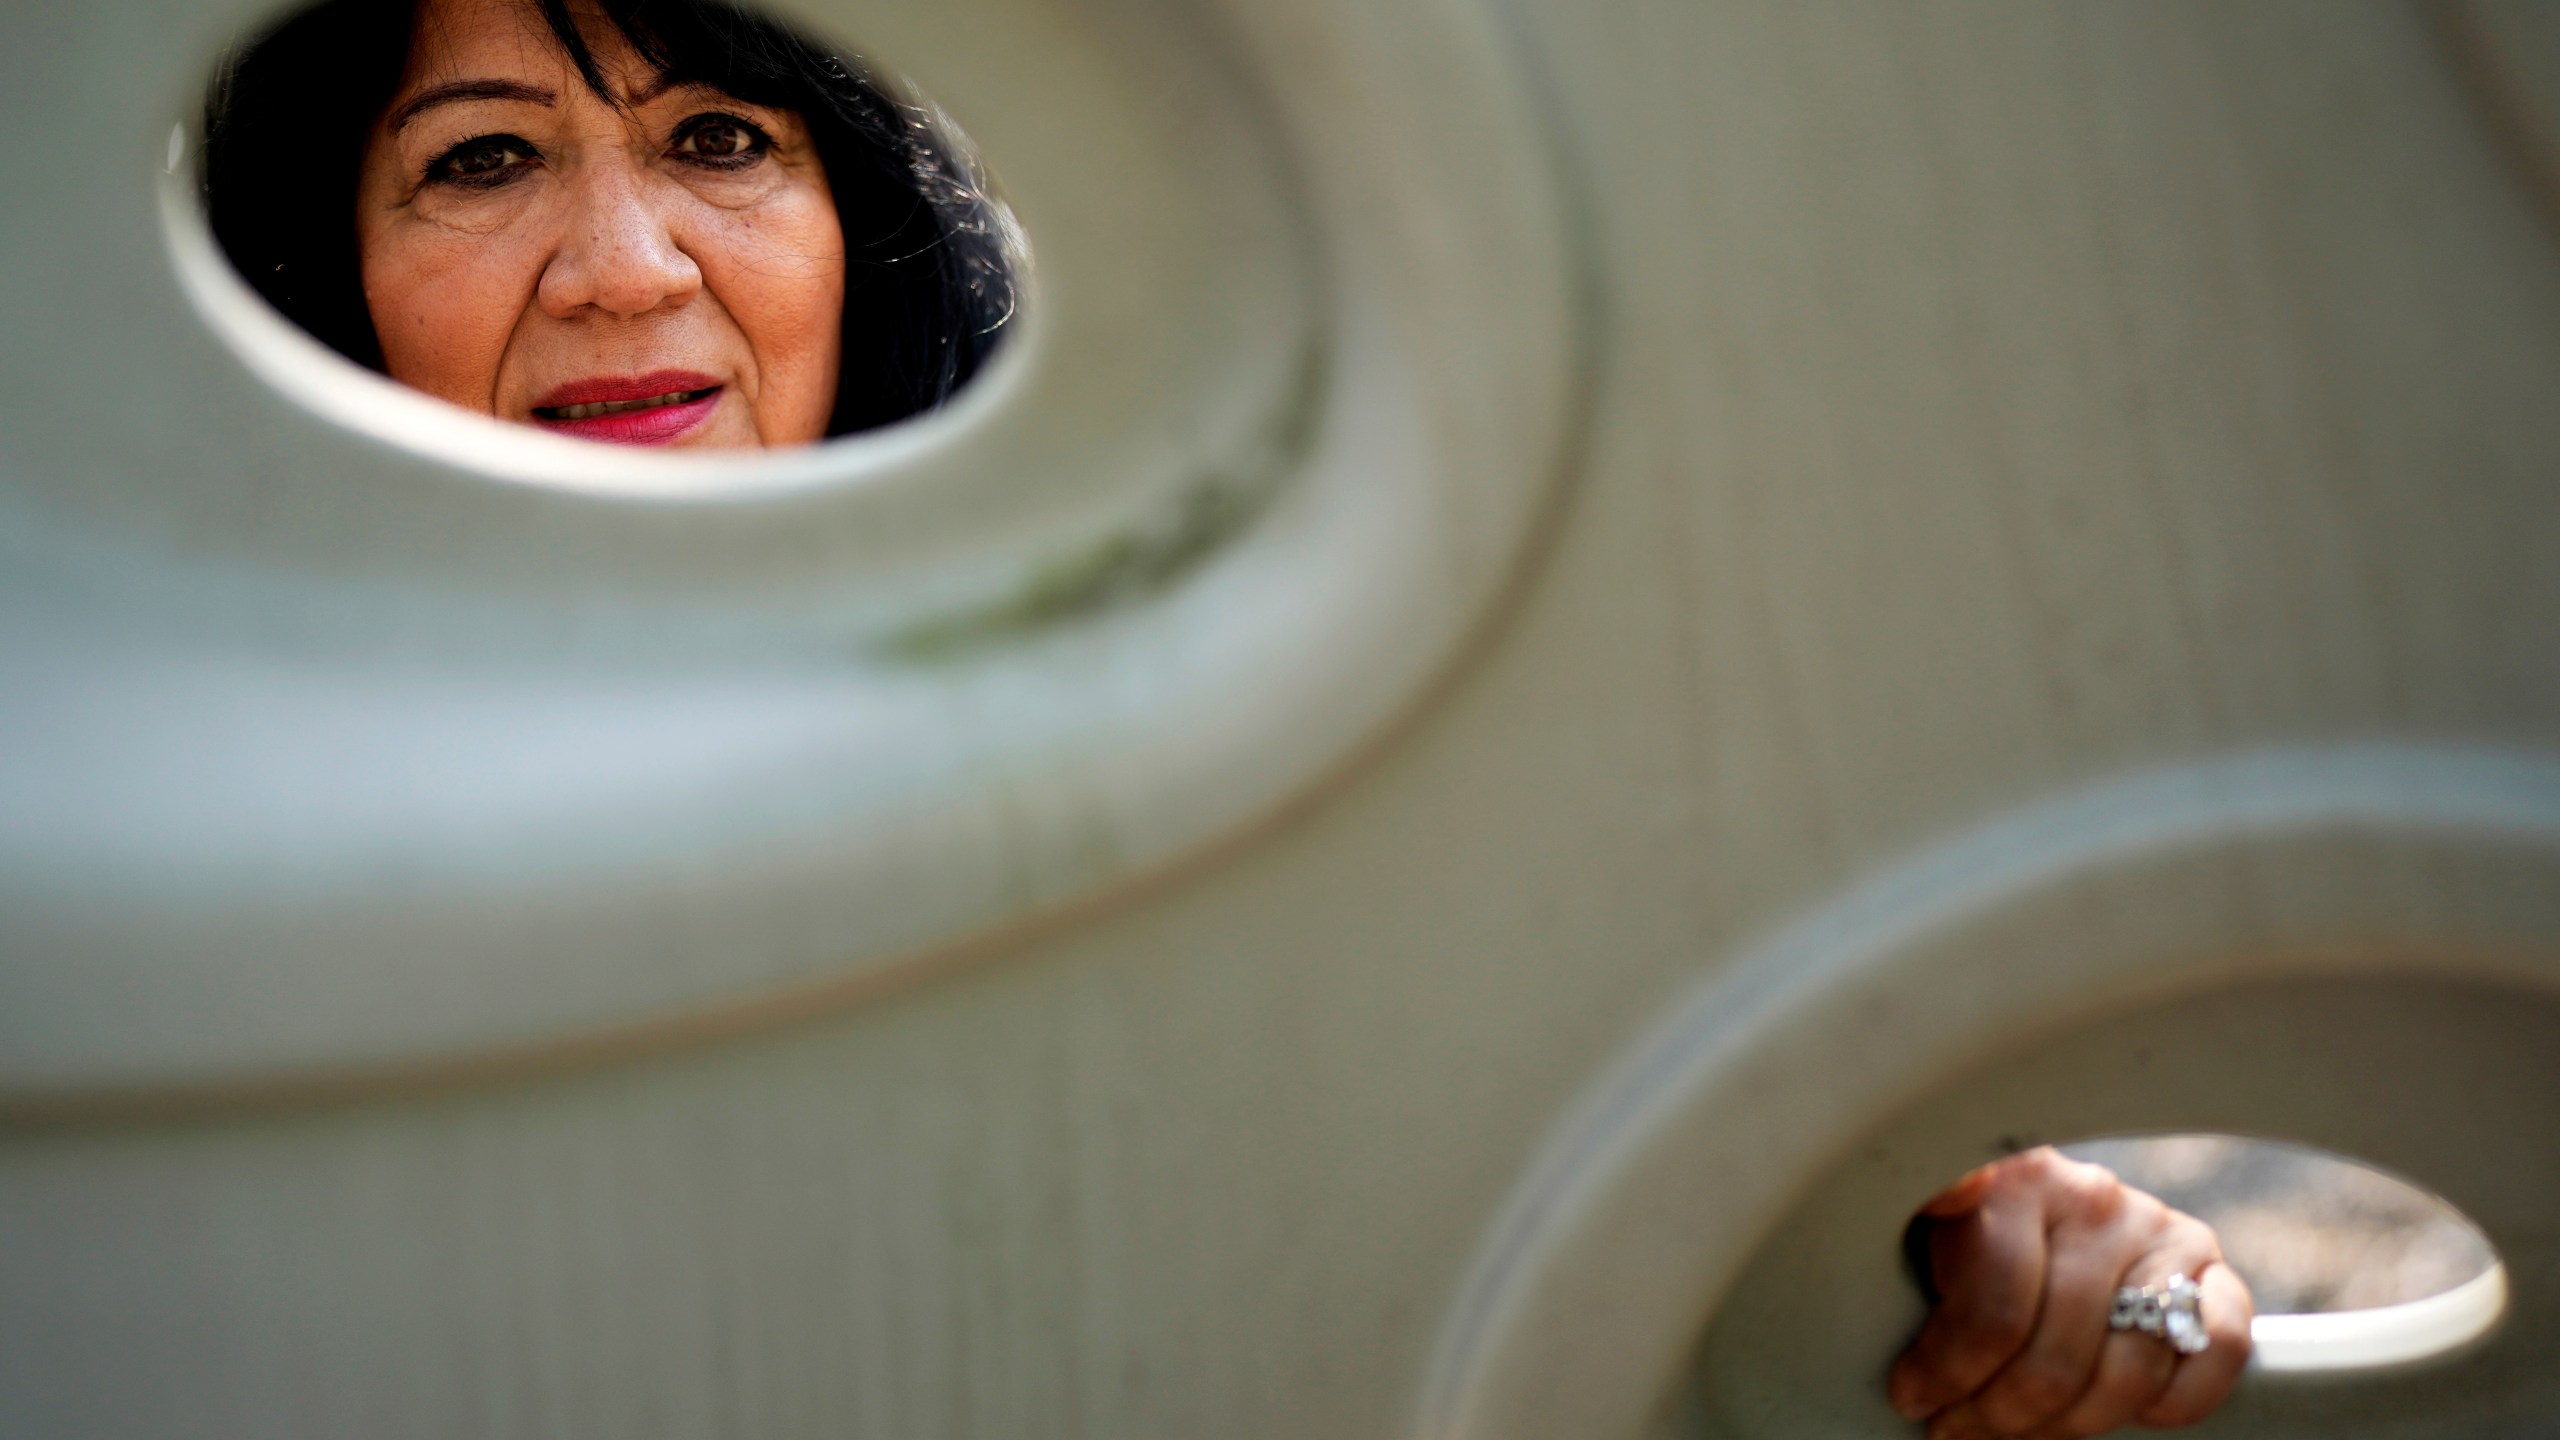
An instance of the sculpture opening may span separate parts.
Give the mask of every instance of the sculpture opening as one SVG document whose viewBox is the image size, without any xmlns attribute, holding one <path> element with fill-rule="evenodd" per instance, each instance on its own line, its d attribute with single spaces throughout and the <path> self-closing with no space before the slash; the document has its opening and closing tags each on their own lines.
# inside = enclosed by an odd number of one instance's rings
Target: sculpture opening
<svg viewBox="0 0 2560 1440">
<path fill-rule="evenodd" d="M 223 61 L 208 94 L 198 177 L 212 236 L 244 280 L 277 311 L 347 360 L 467 411 L 573 438 L 639 446 L 721 450 L 786 448 L 887 425 L 948 403 L 996 352 L 1016 311 L 1018 240 L 962 136 L 938 110 L 849 51 L 720 0 L 413 0 L 324 0 L 241 42 Z"/>
</svg>

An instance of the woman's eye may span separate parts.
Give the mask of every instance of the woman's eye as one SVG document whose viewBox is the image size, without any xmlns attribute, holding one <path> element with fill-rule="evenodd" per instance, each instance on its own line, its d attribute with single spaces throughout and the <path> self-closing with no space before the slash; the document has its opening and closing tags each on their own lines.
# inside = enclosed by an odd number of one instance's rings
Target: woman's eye
<svg viewBox="0 0 2560 1440">
<path fill-rule="evenodd" d="M 723 168 L 739 168 L 754 162 L 769 148 L 770 140 L 761 129 L 737 117 L 713 114 L 693 117 L 679 126 L 671 149 L 690 160 Z"/>
<path fill-rule="evenodd" d="M 428 166 L 426 180 L 483 187 L 506 182 L 538 159 L 538 152 L 527 142 L 513 135 L 481 136 L 451 147 Z"/>
</svg>

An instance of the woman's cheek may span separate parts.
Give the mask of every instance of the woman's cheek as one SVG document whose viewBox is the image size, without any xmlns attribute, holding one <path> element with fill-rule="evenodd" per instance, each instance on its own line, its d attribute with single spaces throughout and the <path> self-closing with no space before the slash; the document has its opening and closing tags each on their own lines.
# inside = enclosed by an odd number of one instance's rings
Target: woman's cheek
<svg viewBox="0 0 2560 1440">
<path fill-rule="evenodd" d="M 532 288 L 539 257 L 505 226 L 474 232 L 431 220 L 405 221 L 378 246 L 379 260 L 367 259 L 365 291 L 390 378 L 467 408 L 494 414 L 498 370 Z"/>
<path fill-rule="evenodd" d="M 721 299 L 747 338 L 759 372 L 758 427 L 769 445 L 821 439 L 832 410 L 839 367 L 845 267 L 840 227 L 830 195 L 797 193 L 751 211 L 737 212 L 720 241 L 726 257 Z"/>
</svg>

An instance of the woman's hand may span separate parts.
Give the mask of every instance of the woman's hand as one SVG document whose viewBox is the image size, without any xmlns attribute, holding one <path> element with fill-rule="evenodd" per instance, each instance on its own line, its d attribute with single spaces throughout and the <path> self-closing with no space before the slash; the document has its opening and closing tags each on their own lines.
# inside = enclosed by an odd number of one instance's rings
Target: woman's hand
<svg viewBox="0 0 2560 1440">
<path fill-rule="evenodd" d="M 2174 1427 L 2203 1419 L 2226 1398 L 2248 1357 L 2253 1304 L 2245 1285 L 2224 1261 L 2210 1227 L 2121 1182 L 2112 1172 L 2039 1147 L 1974 1170 L 1921 1207 L 1928 1219 L 1927 1262 L 1940 1300 L 1889 1376 L 1888 1396 L 1899 1414 L 1926 1423 L 1929 1440 L 2092 1436 L 2125 1424 Z M 2210 1346 L 2183 1358 L 2164 1341 L 2143 1332 L 2109 1330 L 2110 1307 L 2120 1286 L 2157 1284 L 2180 1272 L 2199 1283 Z"/>
</svg>

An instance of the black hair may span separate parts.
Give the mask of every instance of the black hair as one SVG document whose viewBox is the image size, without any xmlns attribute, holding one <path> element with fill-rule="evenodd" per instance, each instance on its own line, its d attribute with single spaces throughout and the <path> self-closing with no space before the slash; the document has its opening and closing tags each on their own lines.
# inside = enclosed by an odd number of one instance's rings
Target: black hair
<svg viewBox="0 0 2560 1440">
<path fill-rule="evenodd" d="M 1001 213 L 981 187 L 967 156 L 927 109 L 889 94 L 857 64 L 775 23 L 716 0 L 597 0 L 598 7 L 643 61 L 674 81 L 705 84 L 749 103 L 793 110 L 806 122 L 836 201 L 847 254 L 841 374 L 829 434 L 875 427 L 938 406 L 991 355 L 1016 304 L 1012 257 Z M 382 352 L 362 291 L 356 236 L 356 187 L 367 136 L 405 73 L 417 0 L 321 0 L 228 57 L 209 94 L 202 180 L 211 230 L 236 268 L 278 310 L 351 360 L 381 370 Z M 564 0 L 522 0 L 534 8 L 591 90 L 614 99 Z"/>
</svg>

